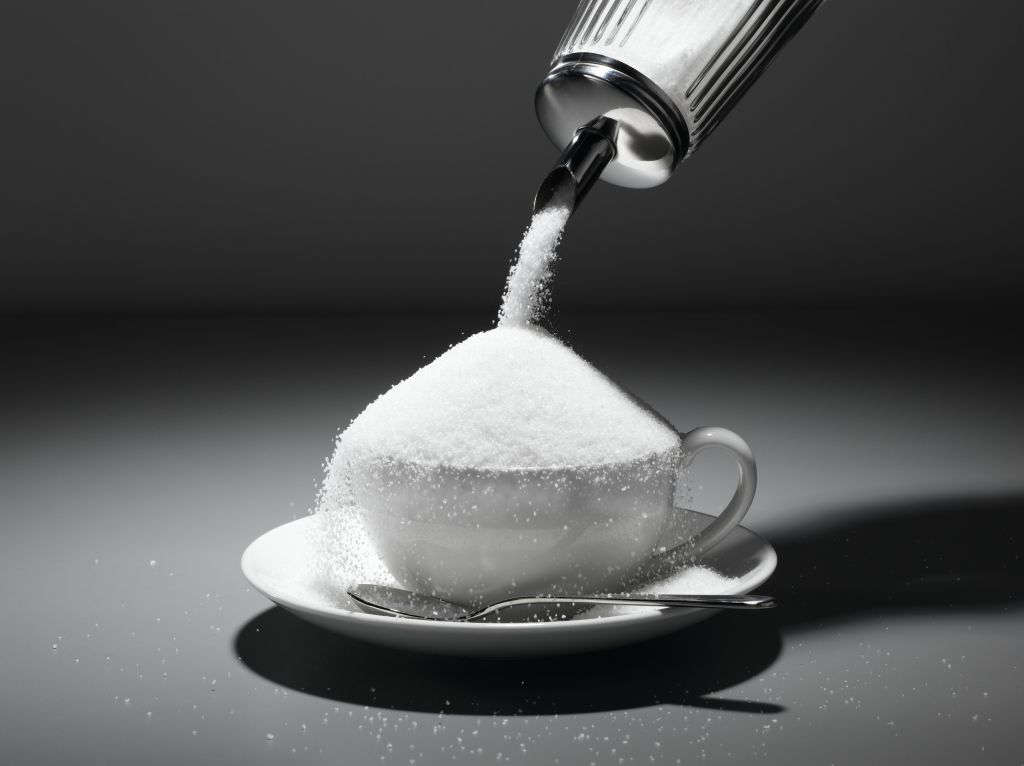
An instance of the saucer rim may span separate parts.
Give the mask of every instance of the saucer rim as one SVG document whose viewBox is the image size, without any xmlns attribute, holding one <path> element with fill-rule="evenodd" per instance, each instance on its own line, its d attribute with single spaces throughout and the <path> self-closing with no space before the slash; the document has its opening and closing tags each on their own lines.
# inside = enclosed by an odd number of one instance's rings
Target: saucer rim
<svg viewBox="0 0 1024 766">
<path fill-rule="evenodd" d="M 598 616 L 558 622 L 456 622 L 406 619 L 368 613 L 343 607 L 327 606 L 297 600 L 259 577 L 255 570 L 254 560 L 257 552 L 266 538 L 279 534 L 286 528 L 296 528 L 312 523 L 315 515 L 311 514 L 277 526 L 261 534 L 248 545 L 242 555 L 240 563 L 243 574 L 252 587 L 271 601 L 288 610 L 323 618 L 375 625 L 385 629 L 404 629 L 409 628 L 483 633 L 492 632 L 523 632 L 581 630 L 598 624 L 610 628 L 615 625 L 669 618 L 680 613 L 696 611 L 691 609 L 679 610 L 647 609 L 611 616 Z M 725 590 L 721 595 L 745 595 L 768 580 L 775 571 L 779 558 L 773 546 L 764 537 L 741 525 L 736 525 L 718 545 L 708 551 L 704 551 L 694 564 L 698 565 L 714 557 L 715 550 L 738 533 L 749 535 L 759 543 L 763 551 L 763 560 L 741 579 L 742 584 Z M 715 516 L 684 508 L 675 508 L 678 511 L 703 517 L 710 521 Z"/>
</svg>

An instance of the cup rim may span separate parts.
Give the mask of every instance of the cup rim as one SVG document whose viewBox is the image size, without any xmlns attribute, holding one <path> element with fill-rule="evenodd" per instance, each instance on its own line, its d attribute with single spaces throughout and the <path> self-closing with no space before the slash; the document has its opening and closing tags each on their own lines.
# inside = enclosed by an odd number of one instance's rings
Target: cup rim
<svg viewBox="0 0 1024 766">
<path fill-rule="evenodd" d="M 677 443 L 667 450 L 654 450 L 638 457 L 622 460 L 611 460 L 595 463 L 559 466 L 526 466 L 520 465 L 508 467 L 496 466 L 476 466 L 447 463 L 432 463 L 384 454 L 360 455 L 354 459 L 407 467 L 427 473 L 435 471 L 495 476 L 500 475 L 533 475 L 583 473 L 604 470 L 611 468 L 626 468 L 664 459 L 677 461 L 681 453 L 681 445 Z"/>
</svg>

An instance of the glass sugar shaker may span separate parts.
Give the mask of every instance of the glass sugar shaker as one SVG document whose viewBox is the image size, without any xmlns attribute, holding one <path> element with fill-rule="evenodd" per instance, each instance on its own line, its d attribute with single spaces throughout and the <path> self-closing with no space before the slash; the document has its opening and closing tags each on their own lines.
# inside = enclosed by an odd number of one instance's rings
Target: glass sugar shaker
<svg viewBox="0 0 1024 766">
<path fill-rule="evenodd" d="M 624 187 L 643 188 L 659 185 L 707 138 L 782 48 L 819 6 L 822 0 L 582 0 L 557 47 L 550 69 L 536 93 L 536 109 L 541 125 L 555 146 L 565 149 L 554 169 L 541 185 L 534 208 L 544 207 L 556 194 L 574 208 L 598 178 Z"/>
</svg>

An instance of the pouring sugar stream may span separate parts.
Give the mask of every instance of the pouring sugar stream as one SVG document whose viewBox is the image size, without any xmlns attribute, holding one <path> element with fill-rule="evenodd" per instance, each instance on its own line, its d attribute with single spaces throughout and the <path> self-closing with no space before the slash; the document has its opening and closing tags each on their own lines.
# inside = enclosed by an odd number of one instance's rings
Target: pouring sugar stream
<svg viewBox="0 0 1024 766">
<path fill-rule="evenodd" d="M 321 567 L 328 578 L 338 557 L 366 559 L 361 571 L 346 560 L 345 571 L 471 605 L 508 596 L 544 592 L 579 593 L 621 589 L 640 578 L 651 558 L 664 554 L 661 540 L 670 519 L 680 470 L 704 446 L 736 447 L 710 432 L 685 436 L 537 324 L 549 306 L 551 277 L 559 240 L 572 210 L 556 196 L 535 214 L 519 247 L 519 257 L 510 272 L 496 327 L 465 339 L 372 402 L 339 436 L 318 501 L 325 546 Z M 741 484 L 731 510 L 697 537 L 711 545 L 740 519 L 752 494 L 753 464 L 741 465 Z M 729 581 L 702 571 L 701 582 L 724 589 Z"/>
</svg>

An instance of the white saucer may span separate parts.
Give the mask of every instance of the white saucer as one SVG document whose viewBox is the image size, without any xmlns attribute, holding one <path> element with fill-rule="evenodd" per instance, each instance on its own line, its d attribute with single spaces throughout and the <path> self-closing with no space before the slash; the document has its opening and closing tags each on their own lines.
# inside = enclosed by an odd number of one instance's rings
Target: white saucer
<svg viewBox="0 0 1024 766">
<path fill-rule="evenodd" d="M 573 619 L 555 622 L 482 622 L 468 623 L 436 622 L 372 615 L 360 611 L 338 583 L 324 583 L 310 565 L 318 556 L 312 531 L 315 518 L 309 515 L 266 532 L 250 544 L 241 558 L 242 571 L 251 584 L 268 598 L 298 616 L 325 629 L 352 638 L 408 651 L 467 656 L 533 656 L 582 652 L 615 647 L 659 636 L 699 622 L 717 612 L 709 609 L 663 609 L 640 607 L 591 609 Z M 722 594 L 739 595 L 752 592 L 767 580 L 776 567 L 777 556 L 769 542 L 740 525 L 696 563 L 733 579 L 719 589 Z M 694 529 L 710 523 L 712 516 L 677 508 L 672 529 L 692 537 Z M 682 593 L 693 567 L 683 567 L 657 586 L 658 591 Z"/>
</svg>

